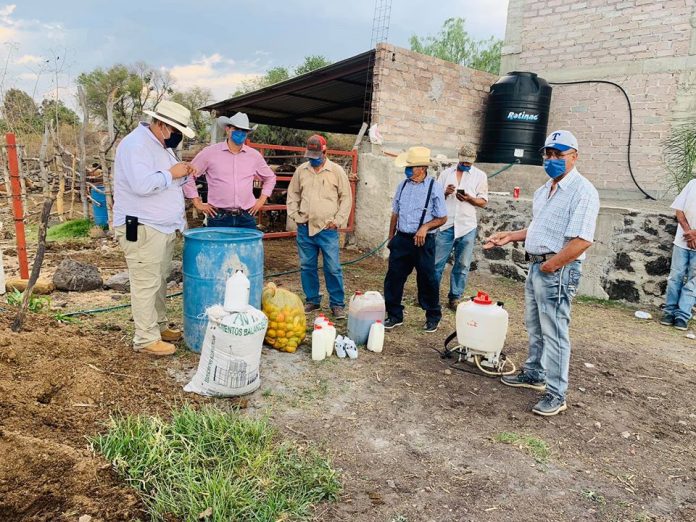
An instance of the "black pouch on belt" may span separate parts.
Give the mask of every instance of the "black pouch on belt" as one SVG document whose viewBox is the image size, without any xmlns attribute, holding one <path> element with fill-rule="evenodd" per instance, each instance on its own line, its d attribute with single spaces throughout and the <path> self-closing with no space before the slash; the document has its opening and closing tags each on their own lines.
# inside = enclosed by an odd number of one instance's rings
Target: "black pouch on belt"
<svg viewBox="0 0 696 522">
<path fill-rule="evenodd" d="M 137 242 L 138 230 L 138 218 L 134 216 L 126 216 L 126 240 L 133 242 Z"/>
</svg>

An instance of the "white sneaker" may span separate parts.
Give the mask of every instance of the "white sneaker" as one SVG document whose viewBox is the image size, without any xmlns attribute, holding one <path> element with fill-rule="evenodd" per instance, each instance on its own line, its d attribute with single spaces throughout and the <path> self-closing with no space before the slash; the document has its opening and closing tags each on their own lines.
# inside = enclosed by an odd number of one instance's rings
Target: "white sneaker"
<svg viewBox="0 0 696 522">
<path fill-rule="evenodd" d="M 358 355 L 358 349 L 354 341 L 346 337 L 344 340 L 344 345 L 346 353 L 350 359 L 357 359 Z"/>
<path fill-rule="evenodd" d="M 345 345 L 344 337 L 340 335 L 339 334 L 336 338 L 334 345 L 336 354 L 340 358 L 345 358 L 346 356 Z"/>
</svg>

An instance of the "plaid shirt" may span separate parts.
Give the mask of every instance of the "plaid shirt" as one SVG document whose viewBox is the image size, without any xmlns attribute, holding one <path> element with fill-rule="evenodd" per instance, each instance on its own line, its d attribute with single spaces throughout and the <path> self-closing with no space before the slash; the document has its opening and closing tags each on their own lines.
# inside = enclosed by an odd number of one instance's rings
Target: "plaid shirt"
<svg viewBox="0 0 696 522">
<path fill-rule="evenodd" d="M 528 228 L 525 243 L 525 250 L 531 254 L 558 253 L 571 239 L 580 238 L 593 243 L 596 222 L 600 205 L 597 191 L 592 184 L 575 169 L 574 169 L 559 182 L 556 190 L 552 197 L 548 197 L 553 180 L 548 181 L 534 193 L 533 202 L 533 218 Z M 584 259 L 583 253 L 579 259 Z"/>
</svg>

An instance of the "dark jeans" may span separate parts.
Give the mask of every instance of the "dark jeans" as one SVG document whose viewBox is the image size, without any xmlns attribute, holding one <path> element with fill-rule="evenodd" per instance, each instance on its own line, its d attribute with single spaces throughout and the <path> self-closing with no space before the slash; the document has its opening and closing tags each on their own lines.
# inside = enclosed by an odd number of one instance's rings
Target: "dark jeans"
<svg viewBox="0 0 696 522">
<path fill-rule="evenodd" d="M 248 212 L 244 211 L 239 215 L 235 216 L 229 214 L 219 213 L 214 218 L 208 217 L 207 222 L 207 227 L 235 227 L 256 229 L 256 222 L 253 216 L 251 216 Z"/>
<path fill-rule="evenodd" d="M 429 234 L 424 245 L 420 247 L 416 246 L 412 235 L 408 234 L 397 233 L 388 244 L 390 252 L 387 272 L 384 283 L 384 292 L 386 309 L 388 316 L 399 321 L 403 320 L 403 307 L 401 303 L 405 282 L 415 267 L 417 275 L 418 301 L 421 308 L 425 310 L 427 320 L 439 322 L 442 315 L 439 299 L 439 286 L 435 272 L 435 262 L 436 240 L 434 234 Z"/>
</svg>

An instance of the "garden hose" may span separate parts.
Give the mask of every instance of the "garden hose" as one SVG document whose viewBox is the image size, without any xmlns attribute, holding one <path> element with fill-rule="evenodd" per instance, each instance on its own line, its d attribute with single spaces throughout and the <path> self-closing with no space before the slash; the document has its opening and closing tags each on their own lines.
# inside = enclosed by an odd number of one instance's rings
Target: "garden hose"
<svg viewBox="0 0 696 522">
<path fill-rule="evenodd" d="M 130 303 L 126 304 L 118 305 L 108 307 L 84 310 L 80 310 L 63 314 L 59 314 L 63 317 L 70 317 L 80 315 L 89 315 L 112 311 L 118 310 L 131 307 Z M 374 255 L 385 246 L 389 239 L 385 239 L 379 246 L 365 254 L 362 255 L 355 259 L 341 263 L 341 266 L 349 266 L 357 263 L 365 259 Z M 269 274 L 267 277 L 269 278 L 298 273 L 302 270 L 300 269 L 295 269 L 286 271 Z M 179 291 L 166 296 L 166 298 L 173 298 L 183 295 L 183 291 Z"/>
</svg>

